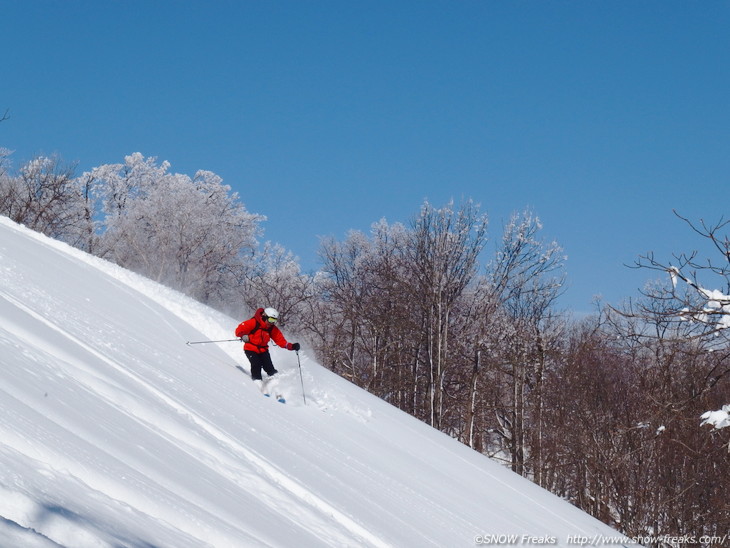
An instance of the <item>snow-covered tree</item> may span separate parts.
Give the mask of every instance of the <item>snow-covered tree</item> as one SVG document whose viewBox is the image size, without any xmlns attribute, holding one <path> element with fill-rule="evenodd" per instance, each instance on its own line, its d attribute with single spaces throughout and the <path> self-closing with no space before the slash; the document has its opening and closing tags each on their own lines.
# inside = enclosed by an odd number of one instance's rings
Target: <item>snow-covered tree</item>
<svg viewBox="0 0 730 548">
<path fill-rule="evenodd" d="M 501 243 L 488 269 L 488 290 L 493 294 L 488 301 L 498 303 L 503 321 L 498 327 L 499 336 L 492 339 L 493 350 L 499 354 L 501 362 L 498 367 L 503 370 L 505 383 L 499 404 L 501 410 L 498 414 L 500 421 L 498 432 L 507 445 L 513 470 L 525 475 L 525 462 L 528 451 L 530 432 L 541 429 L 543 382 L 549 355 L 563 323 L 553 312 L 553 305 L 563 290 L 565 257 L 562 248 L 554 241 L 546 241 L 541 238 L 542 223 L 529 209 L 520 214 L 514 214 L 505 226 Z M 531 448 L 532 458 L 540 461 L 540 443 Z"/>
<path fill-rule="evenodd" d="M 469 200 L 456 211 L 452 202 L 438 209 L 426 202 L 413 221 L 405 256 L 410 275 L 409 295 L 412 305 L 424 322 L 425 343 L 424 347 L 429 374 L 429 396 L 430 424 L 438 428 L 441 424 L 444 401 L 444 380 L 450 357 L 449 346 L 453 312 L 456 303 L 478 272 L 478 259 L 485 245 L 488 221 L 487 216 L 479 213 L 479 207 Z"/>
<path fill-rule="evenodd" d="M 280 245 L 266 242 L 260 250 L 253 254 L 242 268 L 240 277 L 233 293 L 234 301 L 226 310 L 232 314 L 249 313 L 262 306 L 272 306 L 280 312 L 282 325 L 290 324 L 295 326 L 309 320 L 306 316 L 306 303 L 313 298 L 312 277 L 302 273 L 296 257 Z"/>
<path fill-rule="evenodd" d="M 690 228 L 708 243 L 717 255 L 701 260 L 698 252 L 675 254 L 669 263 L 659 262 L 651 253 L 641 257 L 637 263 L 638 267 L 661 271 L 668 274 L 670 284 L 646 293 L 653 302 L 662 302 L 662 312 L 667 324 L 673 325 L 672 333 L 680 333 L 680 323 L 683 337 L 705 342 L 706 350 L 727 352 L 730 348 L 730 283 L 730 221 L 722 219 L 713 225 L 701 220 L 697 224 L 676 213 Z M 721 410 L 702 413 L 703 424 L 709 424 L 719 429 L 730 426 L 727 416 L 729 406 L 725 405 Z M 724 377 L 730 375 L 730 364 L 725 363 L 709 375 L 704 391 L 715 385 Z M 639 317 L 651 311 L 647 306 L 637 310 Z"/>
<path fill-rule="evenodd" d="M 74 178 L 75 166 L 64 164 L 58 156 L 48 157 L 40 156 L 24 164 L 15 176 L 6 173 L 0 176 L 0 213 L 25 226 L 54 238 L 75 244 L 80 233 L 83 222 L 81 192 Z M 0 171 L 8 151 L 0 151 Z"/>
<path fill-rule="evenodd" d="M 717 429 L 720 429 L 730 427 L 730 405 L 724 405 L 720 410 L 714 411 L 709 411 L 700 416 L 703 420 L 702 424 L 712 426 Z"/>
<path fill-rule="evenodd" d="M 123 164 L 102 165 L 83 176 L 87 182 L 93 181 L 92 193 L 99 194 L 103 209 L 97 253 L 127 267 L 208 303 L 219 304 L 230 287 L 237 283 L 243 257 L 255 248 L 262 216 L 249 213 L 236 194 L 214 172 L 198 171 L 194 177 L 170 173 L 168 161 L 157 164 L 156 158 L 144 158 L 139 152 L 126 157 Z"/>
<path fill-rule="evenodd" d="M 0 178 L 4 177 L 8 168 L 10 162 L 9 159 L 12 153 L 12 151 L 6 148 L 0 147 Z"/>
<path fill-rule="evenodd" d="M 312 318 L 310 329 L 327 364 L 333 369 L 379 396 L 397 393 L 396 399 L 401 399 L 403 393 L 387 370 L 397 370 L 400 362 L 392 350 L 406 337 L 407 327 L 414 318 L 404 289 L 409 279 L 402 266 L 402 258 L 406 243 L 407 233 L 402 224 L 388 225 L 385 219 L 373 224 L 370 236 L 358 231 L 351 231 L 343 242 L 337 242 L 332 239 L 324 240 L 320 249 L 320 256 L 324 266 L 316 282 L 320 297 L 318 308 Z M 407 408 L 413 413 L 413 405 Z"/>
</svg>

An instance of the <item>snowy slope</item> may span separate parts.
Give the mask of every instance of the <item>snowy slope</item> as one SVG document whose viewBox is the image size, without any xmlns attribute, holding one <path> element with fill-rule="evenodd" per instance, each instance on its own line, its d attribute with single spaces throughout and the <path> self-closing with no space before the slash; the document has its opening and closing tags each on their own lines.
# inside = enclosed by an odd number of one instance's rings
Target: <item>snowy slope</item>
<svg viewBox="0 0 730 548">
<path fill-rule="evenodd" d="M 301 352 L 307 406 L 303 404 L 296 354 L 272 348 L 288 403 L 283 405 L 261 396 L 246 373 L 248 366 L 238 343 L 186 346 L 185 341 L 230 338 L 239 318 L 229 318 L 161 286 L 0 218 L 0 546 L 244 547 L 251 546 L 471 546 L 503 534 L 519 536 L 512 544 L 537 544 L 537 536 L 565 546 L 578 535 L 601 538 L 609 545 L 617 533 L 569 504 L 330 373 Z"/>
</svg>

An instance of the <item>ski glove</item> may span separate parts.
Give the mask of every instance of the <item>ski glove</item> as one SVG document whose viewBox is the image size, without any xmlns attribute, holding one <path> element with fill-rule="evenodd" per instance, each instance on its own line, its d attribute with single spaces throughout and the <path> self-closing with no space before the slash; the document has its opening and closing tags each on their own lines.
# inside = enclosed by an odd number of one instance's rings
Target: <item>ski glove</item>
<svg viewBox="0 0 730 548">
<path fill-rule="evenodd" d="M 288 347 L 289 350 L 298 351 L 300 350 L 300 343 L 290 343 L 289 342 Z"/>
<path fill-rule="evenodd" d="M 244 335 L 240 337 L 240 340 L 245 343 L 248 342 L 249 342 L 249 337 L 248 335 Z"/>
</svg>

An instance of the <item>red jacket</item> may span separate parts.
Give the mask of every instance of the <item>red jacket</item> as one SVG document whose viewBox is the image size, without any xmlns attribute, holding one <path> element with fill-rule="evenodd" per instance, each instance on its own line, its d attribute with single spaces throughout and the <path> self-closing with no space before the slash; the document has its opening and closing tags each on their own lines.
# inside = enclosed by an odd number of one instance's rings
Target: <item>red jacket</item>
<svg viewBox="0 0 730 548">
<path fill-rule="evenodd" d="M 245 343 L 243 349 L 260 353 L 268 352 L 268 344 L 271 339 L 279 346 L 288 350 L 292 350 L 292 344 L 288 343 L 280 329 L 276 325 L 268 323 L 262 319 L 263 308 L 259 308 L 253 317 L 239 324 L 235 330 L 235 336 L 240 338 L 244 335 L 249 335 L 249 341 Z"/>
</svg>

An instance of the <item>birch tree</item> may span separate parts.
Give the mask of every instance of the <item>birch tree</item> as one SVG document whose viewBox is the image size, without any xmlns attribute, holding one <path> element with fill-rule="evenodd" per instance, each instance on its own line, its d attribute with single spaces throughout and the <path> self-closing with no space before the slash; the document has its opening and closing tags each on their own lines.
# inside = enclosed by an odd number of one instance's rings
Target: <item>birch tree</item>
<svg viewBox="0 0 730 548">
<path fill-rule="evenodd" d="M 428 371 L 428 423 L 440 429 L 444 403 L 443 396 L 445 374 L 450 364 L 449 343 L 452 319 L 451 315 L 457 301 L 477 273 L 479 256 L 486 242 L 488 220 L 486 215 L 480 215 L 478 206 L 469 201 L 456 211 L 452 202 L 440 209 L 436 209 L 427 202 L 422 206 L 420 213 L 413 221 L 405 258 L 411 277 L 409 300 L 418 312 L 423 325 L 423 342 Z"/>
<path fill-rule="evenodd" d="M 519 215 L 515 214 L 505 227 L 500 247 L 490 269 L 493 290 L 503 310 L 507 321 L 501 345 L 504 373 L 509 381 L 509 389 L 504 400 L 504 413 L 500 415 L 500 431 L 509 448 L 512 469 L 519 474 L 525 474 L 525 451 L 528 444 L 528 426 L 538 431 L 538 440 L 541 423 L 543 383 L 546 364 L 552 347 L 559 334 L 561 322 L 552 312 L 552 306 L 562 291 L 564 280 L 564 254 L 556 242 L 545 242 L 538 237 L 543 224 L 528 210 Z M 540 443 L 533 448 L 539 461 Z M 527 415 L 530 408 L 534 415 L 529 425 Z M 532 401 L 528 402 L 528 391 Z"/>
</svg>

